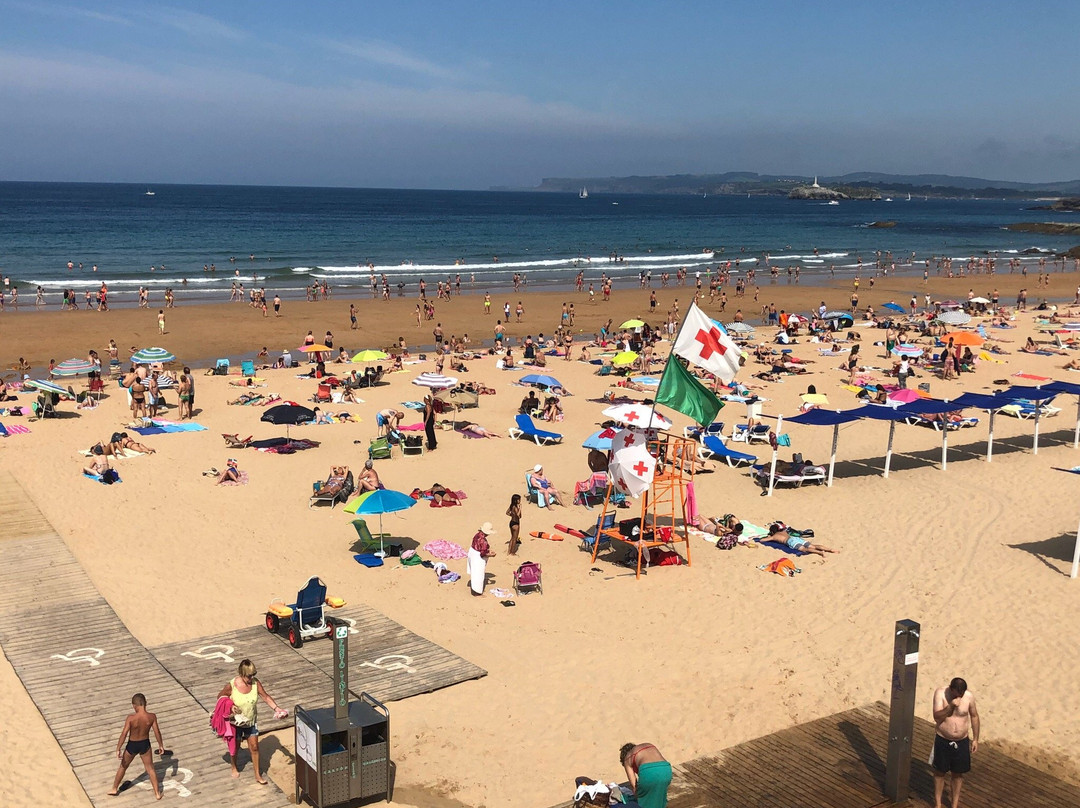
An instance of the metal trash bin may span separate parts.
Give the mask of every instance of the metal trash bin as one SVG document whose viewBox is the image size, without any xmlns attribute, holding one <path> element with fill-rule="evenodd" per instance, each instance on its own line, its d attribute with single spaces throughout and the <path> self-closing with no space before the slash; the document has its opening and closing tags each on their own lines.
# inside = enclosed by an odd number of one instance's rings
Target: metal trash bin
<svg viewBox="0 0 1080 808">
<path fill-rule="evenodd" d="M 382 795 L 390 800 L 390 718 L 388 708 L 367 693 L 361 693 L 359 700 L 348 702 L 348 718 L 336 718 L 334 708 L 306 710 L 298 705 L 295 709 L 295 738 L 296 802 L 300 805 L 302 793 L 317 808 L 321 808 Z"/>
</svg>

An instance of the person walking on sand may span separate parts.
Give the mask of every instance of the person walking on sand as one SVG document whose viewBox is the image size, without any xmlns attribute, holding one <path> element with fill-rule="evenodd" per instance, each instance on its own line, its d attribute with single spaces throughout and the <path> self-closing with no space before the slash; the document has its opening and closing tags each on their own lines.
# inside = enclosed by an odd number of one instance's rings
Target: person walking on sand
<svg viewBox="0 0 1080 808">
<path fill-rule="evenodd" d="M 977 752 L 981 726 L 974 695 L 968 689 L 965 679 L 955 677 L 947 687 L 939 688 L 933 693 L 933 715 L 936 726 L 934 744 L 929 760 L 933 770 L 935 791 L 935 808 L 942 808 L 942 798 L 947 775 L 951 776 L 950 789 L 952 808 L 958 808 L 964 775 L 971 769 L 971 755 Z"/>
<path fill-rule="evenodd" d="M 425 434 L 426 435 L 427 451 L 434 451 L 437 447 L 437 440 L 435 430 L 435 407 L 431 396 L 424 397 L 423 421 Z"/>
<path fill-rule="evenodd" d="M 257 724 L 257 704 L 260 697 L 273 709 L 275 718 L 282 718 L 288 715 L 288 711 L 280 708 L 273 698 L 269 695 L 256 675 L 256 666 L 248 659 L 243 659 L 238 666 L 238 676 L 232 679 L 219 693 L 217 698 L 228 697 L 233 703 L 232 723 L 236 725 L 236 738 L 238 744 L 246 739 L 251 756 L 256 782 L 263 785 L 269 784 L 260 771 L 258 742 L 259 730 Z M 237 765 L 237 756 L 230 755 L 232 777 L 239 778 L 240 774 Z"/>
<path fill-rule="evenodd" d="M 166 333 L 165 328 L 165 316 L 163 310 L 159 310 L 157 318 L 158 328 L 159 334 L 163 335 Z"/>
<path fill-rule="evenodd" d="M 162 736 L 156 715 L 146 710 L 146 697 L 141 693 L 135 693 L 131 701 L 134 712 L 128 715 L 117 744 L 116 754 L 120 762 L 109 796 L 116 796 L 128 768 L 136 756 L 140 757 L 157 800 L 161 800 L 163 795 L 153 763 L 150 738 L 152 730 L 157 740 L 157 754 L 162 755 L 164 751 Z"/>
</svg>

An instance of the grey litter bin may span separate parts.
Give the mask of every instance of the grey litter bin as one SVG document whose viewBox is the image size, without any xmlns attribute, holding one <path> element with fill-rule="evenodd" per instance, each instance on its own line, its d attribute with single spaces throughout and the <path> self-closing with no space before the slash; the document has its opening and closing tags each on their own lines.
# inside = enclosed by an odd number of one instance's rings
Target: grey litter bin
<svg viewBox="0 0 1080 808">
<path fill-rule="evenodd" d="M 302 794 L 317 808 L 325 807 L 383 795 L 389 801 L 390 774 L 390 718 L 388 709 L 383 704 L 366 693 L 361 693 L 359 700 L 348 702 L 348 718 L 336 719 L 334 708 L 306 710 L 298 705 L 295 710 L 295 733 L 296 801 L 299 805 Z"/>
</svg>

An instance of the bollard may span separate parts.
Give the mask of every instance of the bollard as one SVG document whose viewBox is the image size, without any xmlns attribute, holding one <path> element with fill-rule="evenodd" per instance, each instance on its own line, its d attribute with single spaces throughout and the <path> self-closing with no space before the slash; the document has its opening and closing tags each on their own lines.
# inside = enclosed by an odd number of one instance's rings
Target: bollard
<svg viewBox="0 0 1080 808">
<path fill-rule="evenodd" d="M 913 735 L 920 634 L 920 624 L 910 620 L 899 620 L 895 625 L 893 660 L 885 791 L 887 796 L 896 803 L 908 800 Z"/>
<path fill-rule="evenodd" d="M 348 626 L 335 623 L 333 627 L 334 635 L 334 674 L 333 678 L 334 692 L 334 717 L 338 720 L 349 720 L 348 646 Z"/>
</svg>

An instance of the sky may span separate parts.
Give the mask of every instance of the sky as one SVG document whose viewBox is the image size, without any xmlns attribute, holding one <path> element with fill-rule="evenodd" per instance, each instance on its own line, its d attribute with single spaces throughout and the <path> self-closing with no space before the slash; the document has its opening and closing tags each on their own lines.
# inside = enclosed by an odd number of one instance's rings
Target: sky
<svg viewBox="0 0 1080 808">
<path fill-rule="evenodd" d="M 485 189 L 492 186 L 533 187 L 544 177 L 589 177 L 738 171 L 826 176 L 856 171 L 953 174 L 1022 182 L 1080 179 L 1080 93 L 1070 44 L 1080 26 L 1080 4 L 1070 0 L 853 2 L 847 0 L 666 2 L 526 2 L 248 2 L 53 2 L 49 0 L 0 0 L 0 180 Z"/>
</svg>

